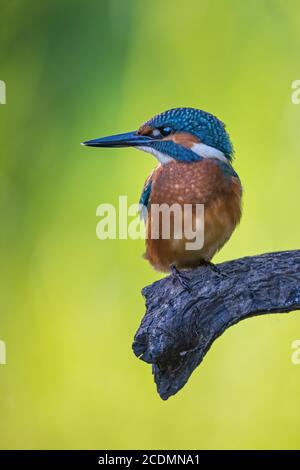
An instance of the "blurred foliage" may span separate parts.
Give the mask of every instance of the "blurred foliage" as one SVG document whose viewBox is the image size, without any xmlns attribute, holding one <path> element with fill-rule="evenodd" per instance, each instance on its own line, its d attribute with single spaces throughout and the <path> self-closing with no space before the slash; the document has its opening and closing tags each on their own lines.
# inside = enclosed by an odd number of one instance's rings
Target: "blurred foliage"
<svg viewBox="0 0 300 470">
<path fill-rule="evenodd" d="M 5 448 L 183 448 L 299 448 L 299 424 L 300 366 L 291 365 L 291 342 L 300 337 L 300 314 L 253 318 L 230 329 L 216 343 L 183 391 L 164 403 L 157 396 L 149 367 L 135 358 L 131 350 L 131 341 L 145 308 L 139 290 L 159 277 L 142 258 L 144 242 L 127 240 L 99 241 L 95 234 L 97 205 L 103 202 L 117 203 L 118 195 L 128 194 L 130 202 L 137 202 L 144 180 L 156 163 L 151 156 L 132 150 L 112 151 L 80 148 L 79 143 L 85 139 L 134 129 L 153 114 L 175 106 L 193 106 L 212 112 L 226 123 L 236 150 L 235 166 L 244 184 L 244 212 L 242 223 L 226 247 L 217 255 L 217 261 L 274 250 L 299 248 L 300 107 L 291 103 L 291 81 L 300 78 L 300 6 L 298 0 L 190 0 L 184 1 L 84 0 L 0 0 L 0 78 L 7 84 L 7 105 L 0 105 L 0 137 L 1 141 L 0 186 L 1 225 L 0 338 L 6 342 L 8 364 L 0 367 L 0 447 Z"/>
</svg>

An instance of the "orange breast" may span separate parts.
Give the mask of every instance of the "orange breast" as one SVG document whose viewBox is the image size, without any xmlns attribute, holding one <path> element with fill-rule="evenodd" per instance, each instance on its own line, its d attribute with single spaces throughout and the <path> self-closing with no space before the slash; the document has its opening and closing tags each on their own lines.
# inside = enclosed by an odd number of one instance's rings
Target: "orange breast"
<svg viewBox="0 0 300 470">
<path fill-rule="evenodd" d="M 173 162 L 157 167 L 152 176 L 152 185 L 149 203 L 147 224 L 146 257 L 156 270 L 166 272 L 170 271 L 170 265 L 174 264 L 179 268 L 187 268 L 197 266 L 204 260 L 209 261 L 214 255 L 226 242 L 230 237 L 241 216 L 241 186 L 238 178 L 223 173 L 218 161 L 210 159 L 205 159 L 194 163 Z M 192 224 L 192 229 L 197 233 L 203 228 L 199 222 L 199 213 L 196 204 L 204 204 L 204 231 L 203 244 L 200 248 L 194 243 L 195 249 L 187 249 L 187 244 L 194 241 L 186 238 L 183 224 L 187 221 Z M 170 206 L 177 203 L 183 210 L 182 222 L 171 211 L 169 237 L 164 239 L 165 233 L 162 233 L 162 217 L 157 218 L 157 207 L 162 204 Z M 177 240 L 178 224 L 182 227 L 182 237 Z M 188 214 L 184 205 L 189 205 Z"/>
</svg>

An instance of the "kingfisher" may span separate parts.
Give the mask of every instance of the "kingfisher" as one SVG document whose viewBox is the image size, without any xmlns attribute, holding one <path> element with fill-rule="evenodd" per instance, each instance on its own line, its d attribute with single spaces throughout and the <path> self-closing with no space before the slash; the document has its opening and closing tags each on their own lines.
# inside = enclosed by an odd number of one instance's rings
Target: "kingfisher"
<svg viewBox="0 0 300 470">
<path fill-rule="evenodd" d="M 207 264 L 214 266 L 211 261 L 214 256 L 230 238 L 241 217 L 242 186 L 239 177 L 233 168 L 232 163 L 234 153 L 230 138 L 223 122 L 210 113 L 190 107 L 182 107 L 168 110 L 157 115 L 144 123 L 135 131 L 95 139 L 83 142 L 85 146 L 114 148 L 125 147 L 133 147 L 153 155 L 158 161 L 158 165 L 146 180 L 140 200 L 141 210 L 146 222 L 146 250 L 145 257 L 156 270 L 176 274 L 183 283 L 185 270 Z M 162 236 L 161 228 L 152 225 L 160 224 L 161 220 L 156 218 L 154 222 L 153 208 L 165 204 L 171 207 L 175 204 L 183 208 L 187 205 L 192 207 L 190 222 L 194 230 L 204 230 L 203 243 L 196 249 L 187 249 L 187 240 L 184 235 L 180 238 L 175 235 L 176 230 L 174 217 L 171 218 L 170 236 L 166 238 Z M 198 212 L 194 209 L 198 204 L 204 207 L 203 225 L 197 223 Z M 158 236 L 150 236 L 157 228 Z"/>
</svg>

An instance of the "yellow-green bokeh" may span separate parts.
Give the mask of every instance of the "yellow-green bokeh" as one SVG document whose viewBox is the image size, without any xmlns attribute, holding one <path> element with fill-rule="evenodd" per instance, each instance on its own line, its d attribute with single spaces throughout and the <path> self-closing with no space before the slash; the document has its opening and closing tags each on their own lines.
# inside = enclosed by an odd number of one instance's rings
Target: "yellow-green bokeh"
<svg viewBox="0 0 300 470">
<path fill-rule="evenodd" d="M 102 202 L 116 203 L 119 195 L 128 195 L 130 202 L 137 202 L 144 180 L 156 163 L 151 156 L 132 150 L 107 151 L 79 147 L 80 140 L 130 130 L 156 113 L 175 106 L 194 106 L 214 113 L 226 123 L 236 150 L 235 166 L 244 184 L 244 212 L 242 223 L 226 247 L 217 255 L 217 261 L 274 250 L 299 248 L 300 105 L 291 104 L 291 82 L 300 78 L 300 6 L 298 0 L 153 0 L 147 3 L 140 0 L 0 0 L 0 79 L 7 83 L 7 105 L 0 105 L 0 190 L 1 222 L 0 337 L 7 345 L 7 365 L 0 365 L 0 448 L 182 448 L 298 448 L 300 443 L 300 367 L 291 363 L 291 341 L 300 338 L 300 314 L 255 317 L 231 328 L 216 342 L 183 391 L 165 403 L 157 396 L 149 366 L 135 358 L 130 348 L 145 307 L 139 290 L 159 277 L 142 258 L 143 242 L 128 240 L 99 241 L 95 236 L 96 208 Z"/>
</svg>

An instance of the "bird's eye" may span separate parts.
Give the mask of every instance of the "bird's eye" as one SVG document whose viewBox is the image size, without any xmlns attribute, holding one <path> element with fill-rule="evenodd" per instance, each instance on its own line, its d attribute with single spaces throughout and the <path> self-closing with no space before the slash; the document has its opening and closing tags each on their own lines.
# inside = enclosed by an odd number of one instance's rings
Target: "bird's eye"
<svg viewBox="0 0 300 470">
<path fill-rule="evenodd" d="M 157 128 L 153 129 L 152 134 L 153 137 L 156 138 L 160 138 L 165 137 L 171 134 L 172 132 L 172 128 L 168 127 L 159 127 L 161 128 Z"/>
<path fill-rule="evenodd" d="M 163 136 L 167 136 L 172 132 L 172 128 L 168 127 L 162 127 L 164 128 L 160 128 L 160 131 Z"/>
</svg>

